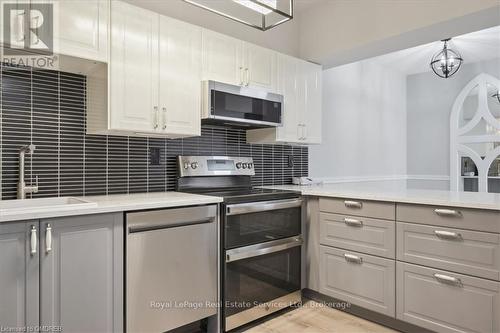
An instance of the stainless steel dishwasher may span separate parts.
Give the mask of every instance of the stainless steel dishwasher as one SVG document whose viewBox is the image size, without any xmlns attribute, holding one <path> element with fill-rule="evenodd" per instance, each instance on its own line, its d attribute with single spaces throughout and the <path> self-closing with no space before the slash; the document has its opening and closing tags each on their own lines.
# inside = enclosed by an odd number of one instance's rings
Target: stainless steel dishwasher
<svg viewBox="0 0 500 333">
<path fill-rule="evenodd" d="M 217 314 L 217 245 L 217 205 L 191 207 L 128 213 L 126 217 L 126 324 L 127 332 L 163 332 Z"/>
</svg>

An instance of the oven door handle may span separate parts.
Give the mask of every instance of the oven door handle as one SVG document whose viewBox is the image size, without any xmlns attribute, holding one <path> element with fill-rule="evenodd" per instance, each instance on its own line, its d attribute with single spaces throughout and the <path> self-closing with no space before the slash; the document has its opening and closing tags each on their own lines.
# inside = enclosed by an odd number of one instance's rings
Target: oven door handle
<svg viewBox="0 0 500 333">
<path fill-rule="evenodd" d="M 249 203 L 226 205 L 226 214 L 227 216 L 244 214 L 258 212 L 275 210 L 299 207 L 302 205 L 302 199 L 298 198 L 299 199 L 285 200 L 275 200 Z"/>
<path fill-rule="evenodd" d="M 303 244 L 303 240 L 301 236 L 296 236 L 294 237 L 272 241 L 260 244 L 252 245 L 240 248 L 230 250 L 226 251 L 226 263 L 232 262 L 240 260 L 259 256 L 272 253 L 281 251 L 300 246 Z"/>
</svg>

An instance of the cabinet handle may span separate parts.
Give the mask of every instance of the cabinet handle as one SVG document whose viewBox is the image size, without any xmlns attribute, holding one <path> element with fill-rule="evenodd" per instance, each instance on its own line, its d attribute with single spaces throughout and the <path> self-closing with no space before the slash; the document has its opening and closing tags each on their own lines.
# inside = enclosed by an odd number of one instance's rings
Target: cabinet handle
<svg viewBox="0 0 500 333">
<path fill-rule="evenodd" d="M 440 238 L 451 239 L 460 239 L 462 238 L 460 233 L 445 231 L 439 230 L 435 230 L 434 232 L 436 236 Z"/>
<path fill-rule="evenodd" d="M 356 264 L 361 264 L 363 260 L 362 259 L 361 257 L 351 254 L 345 253 L 344 256 L 345 260 L 349 262 L 358 263 Z"/>
<path fill-rule="evenodd" d="M 30 254 L 33 255 L 37 253 L 37 231 L 35 226 L 33 225 L 31 226 L 30 235 Z"/>
<path fill-rule="evenodd" d="M 166 107 L 164 107 L 162 108 L 163 114 L 163 125 L 162 129 L 165 130 L 167 127 L 167 111 Z"/>
<path fill-rule="evenodd" d="M 243 67 L 239 67 L 240 73 L 240 85 L 243 86 L 244 84 L 244 77 L 243 79 L 244 74 Z"/>
<path fill-rule="evenodd" d="M 462 285 L 461 279 L 442 274 L 436 273 L 432 275 L 434 276 L 434 278 L 440 282 L 444 283 L 451 284 L 459 286 L 463 286 Z"/>
<path fill-rule="evenodd" d="M 359 220 L 351 218 L 344 218 L 344 221 L 346 225 L 353 226 L 361 227 L 363 226 L 363 222 Z"/>
<path fill-rule="evenodd" d="M 344 203 L 347 208 L 354 208 L 361 209 L 362 207 L 362 203 L 357 201 L 345 200 Z"/>
<path fill-rule="evenodd" d="M 246 84 L 244 85 L 249 86 L 249 69 L 247 68 L 245 68 L 246 80 Z"/>
<path fill-rule="evenodd" d="M 158 110 L 158 106 L 154 106 L 154 108 L 153 108 L 155 120 L 154 129 L 157 129 L 159 126 L 159 119 Z"/>
<path fill-rule="evenodd" d="M 52 229 L 51 224 L 47 224 L 46 231 L 45 239 L 46 247 L 46 252 L 47 254 L 52 251 Z"/>
<path fill-rule="evenodd" d="M 460 211 L 448 209 L 435 209 L 434 212 L 438 215 L 442 216 L 455 217 L 461 217 L 462 215 Z"/>
</svg>

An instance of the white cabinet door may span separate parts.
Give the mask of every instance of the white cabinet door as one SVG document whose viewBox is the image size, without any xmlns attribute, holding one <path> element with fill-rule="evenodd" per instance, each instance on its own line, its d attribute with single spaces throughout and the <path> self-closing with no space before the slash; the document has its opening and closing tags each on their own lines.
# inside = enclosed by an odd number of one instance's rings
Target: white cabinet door
<svg viewBox="0 0 500 333">
<path fill-rule="evenodd" d="M 160 63 L 160 97 L 161 119 L 161 130 L 169 135 L 178 136 L 201 135 L 200 119 L 201 101 L 201 28 L 193 25 L 162 16 L 160 20 L 160 41 L 159 45 Z"/>
<path fill-rule="evenodd" d="M 107 0 L 53 0 L 56 26 L 55 29 L 55 49 L 58 53 L 75 57 L 106 62 L 108 61 L 108 20 L 110 2 Z"/>
<path fill-rule="evenodd" d="M 118 130 L 142 132 L 150 132 L 159 131 L 160 112 L 158 104 L 158 47 L 159 15 L 155 13 L 117 1 L 112 1 L 111 30 L 110 88 L 110 126 L 112 130 Z"/>
<path fill-rule="evenodd" d="M 245 43 L 245 64 L 244 73 L 246 85 L 257 88 L 262 88 L 268 91 L 275 92 L 277 84 L 277 54 L 275 51 L 268 49 L 249 43 Z"/>
<path fill-rule="evenodd" d="M 303 139 L 303 143 L 317 144 L 321 143 L 322 123 L 322 117 L 321 113 L 322 109 L 322 71 L 321 66 L 306 62 L 303 63 L 304 87 L 304 108 L 302 109 Z"/>
<path fill-rule="evenodd" d="M 243 42 L 239 40 L 211 31 L 203 29 L 202 34 L 202 47 L 203 69 L 203 80 L 211 80 L 238 85 L 242 85 L 244 80 L 243 59 Z"/>
<path fill-rule="evenodd" d="M 284 103 L 282 111 L 283 126 L 277 128 L 277 141 L 290 142 L 292 143 L 299 142 L 298 125 L 300 119 L 298 114 L 299 108 L 297 104 L 298 100 L 297 96 L 298 88 L 298 70 L 299 62 L 295 58 L 281 54 L 278 58 L 278 71 L 279 75 L 278 88 L 278 92 L 284 96 Z"/>
</svg>

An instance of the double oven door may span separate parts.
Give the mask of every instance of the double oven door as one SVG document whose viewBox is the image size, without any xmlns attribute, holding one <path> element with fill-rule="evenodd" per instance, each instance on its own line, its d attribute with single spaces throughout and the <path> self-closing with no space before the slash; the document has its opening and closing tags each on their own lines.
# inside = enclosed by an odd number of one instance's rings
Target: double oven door
<svg viewBox="0 0 500 333">
<path fill-rule="evenodd" d="M 222 207 L 225 211 L 223 234 L 224 244 L 223 291 L 225 331 L 228 331 L 283 308 L 301 301 L 301 246 L 303 242 L 301 234 L 302 208 L 302 201 L 299 197 L 289 199 L 247 203 L 227 204 Z"/>
</svg>

